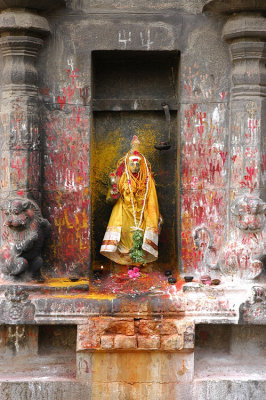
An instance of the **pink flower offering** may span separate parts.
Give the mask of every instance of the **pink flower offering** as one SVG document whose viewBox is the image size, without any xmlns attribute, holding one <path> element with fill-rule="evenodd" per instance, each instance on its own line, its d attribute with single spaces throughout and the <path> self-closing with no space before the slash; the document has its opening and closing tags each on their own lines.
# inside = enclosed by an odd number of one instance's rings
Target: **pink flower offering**
<svg viewBox="0 0 266 400">
<path fill-rule="evenodd" d="M 133 269 L 129 269 L 128 271 L 128 275 L 129 277 L 135 279 L 133 278 L 138 278 L 140 276 L 140 272 L 139 268 L 135 267 Z"/>
<path fill-rule="evenodd" d="M 207 275 L 203 275 L 205 276 L 201 276 L 201 282 L 205 285 L 211 285 L 212 281 L 211 282 L 211 277 Z"/>
</svg>

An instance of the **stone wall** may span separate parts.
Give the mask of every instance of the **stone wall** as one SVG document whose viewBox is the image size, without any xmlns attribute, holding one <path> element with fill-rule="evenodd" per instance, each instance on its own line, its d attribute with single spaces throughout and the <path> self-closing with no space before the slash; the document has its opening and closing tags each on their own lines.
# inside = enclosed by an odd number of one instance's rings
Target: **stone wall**
<svg viewBox="0 0 266 400">
<path fill-rule="evenodd" d="M 70 0 L 64 1 L 0 0 L 1 96 L 1 167 L 0 176 L 1 218 L 0 281 L 0 399 L 119 399 L 123 400 L 230 399 L 260 400 L 265 390 L 263 343 L 265 332 L 265 165 L 265 51 L 266 29 L 264 2 L 252 0 L 130 1 Z M 155 175 L 160 206 L 165 221 L 160 238 L 158 262 L 147 265 L 134 277 L 127 268 L 109 262 L 98 252 L 111 210 L 105 203 L 109 172 L 128 149 L 132 135 L 138 135 Z M 171 149 L 160 152 L 153 147 L 168 138 L 169 131 Z M 169 115 L 163 111 L 166 103 L 169 108 Z"/>
</svg>

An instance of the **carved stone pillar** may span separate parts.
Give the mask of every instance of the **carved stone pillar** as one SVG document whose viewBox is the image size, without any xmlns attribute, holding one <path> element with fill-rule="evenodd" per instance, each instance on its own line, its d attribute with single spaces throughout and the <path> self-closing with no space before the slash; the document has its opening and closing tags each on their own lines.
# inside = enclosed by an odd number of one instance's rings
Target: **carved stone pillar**
<svg viewBox="0 0 266 400">
<path fill-rule="evenodd" d="M 2 56 L 0 121 L 0 146 L 1 150 L 0 161 L 0 193 L 1 209 L 6 214 L 2 226 L 2 246 L 0 250 L 0 271 L 4 276 L 27 280 L 34 276 L 40 280 L 40 270 L 43 262 L 40 254 L 45 236 L 49 227 L 48 221 L 42 219 L 39 208 L 41 197 L 41 133 L 39 127 L 39 114 L 36 61 L 44 39 L 50 33 L 49 24 L 45 17 L 37 14 L 38 10 L 46 10 L 64 2 L 62 0 L 0 0 L 0 47 Z M 28 201 L 27 198 L 37 202 Z"/>
<path fill-rule="evenodd" d="M 31 197 L 39 202 L 40 198 L 40 171 L 41 167 L 40 146 L 41 141 L 38 123 L 38 104 L 36 58 L 43 44 L 43 37 L 49 33 L 49 25 L 45 18 L 24 10 L 7 10 L 0 13 L 0 46 L 3 58 L 1 113 L 1 178 L 0 185 L 2 198 L 13 196 Z"/>
<path fill-rule="evenodd" d="M 260 199 L 266 200 L 265 186 L 266 182 L 266 80 L 266 20 L 265 16 L 266 4 L 265 0 L 208 0 L 202 11 L 213 15 L 226 14 L 228 18 L 223 29 L 223 39 L 228 43 L 231 55 L 232 65 L 232 80 L 230 106 L 230 157 L 229 161 L 230 171 L 228 202 L 230 221 L 228 228 L 228 240 L 220 256 L 219 265 L 224 274 L 245 279 L 253 279 L 260 274 L 263 268 L 262 261 L 265 256 L 265 204 Z M 233 215 L 238 217 L 234 220 Z"/>
<path fill-rule="evenodd" d="M 204 12 L 214 14 L 225 14 L 229 15 L 223 30 L 223 39 L 228 43 L 231 55 L 232 63 L 231 115 L 230 127 L 231 125 L 231 158 L 230 198 L 243 194 L 255 194 L 265 199 L 266 163 L 266 141 L 265 137 L 266 123 L 265 109 L 266 101 L 266 20 L 265 16 L 266 4 L 265 0 L 209 0 L 203 9 Z"/>
<path fill-rule="evenodd" d="M 223 33 L 223 37 L 229 45 L 232 59 L 232 79 L 231 102 L 231 186 L 232 195 L 236 196 L 243 193 L 249 193 L 263 196 L 263 192 L 265 192 L 265 184 L 264 180 L 265 176 L 265 138 L 266 120 L 265 116 L 266 94 L 266 18 L 262 15 L 258 13 L 247 13 L 245 12 L 230 16 L 224 27 Z"/>
</svg>

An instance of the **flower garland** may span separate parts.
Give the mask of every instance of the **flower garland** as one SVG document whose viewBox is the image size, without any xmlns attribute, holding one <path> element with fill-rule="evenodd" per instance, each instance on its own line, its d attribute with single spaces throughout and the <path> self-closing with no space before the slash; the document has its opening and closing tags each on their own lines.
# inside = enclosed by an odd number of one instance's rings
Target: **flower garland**
<svg viewBox="0 0 266 400">
<path fill-rule="evenodd" d="M 149 170 L 146 159 L 142 154 L 140 154 L 144 160 L 147 172 L 146 184 L 146 188 L 141 212 L 139 221 L 137 224 L 136 212 L 133 198 L 130 178 L 127 166 L 127 160 L 129 156 L 128 152 L 125 158 L 125 169 L 127 177 L 130 193 L 130 198 L 132 206 L 134 221 L 135 226 L 131 228 L 135 231 L 132 238 L 133 240 L 133 246 L 130 250 L 130 257 L 133 262 L 140 263 L 144 263 L 144 252 L 142 249 L 143 239 L 143 235 L 141 227 L 146 201 L 149 188 L 149 179 L 150 177 Z"/>
</svg>

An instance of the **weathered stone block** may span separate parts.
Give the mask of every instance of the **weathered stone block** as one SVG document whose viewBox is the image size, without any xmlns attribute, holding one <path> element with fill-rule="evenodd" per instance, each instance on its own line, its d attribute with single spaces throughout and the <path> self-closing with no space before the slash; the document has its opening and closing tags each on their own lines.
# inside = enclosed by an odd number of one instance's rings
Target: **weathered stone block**
<svg viewBox="0 0 266 400">
<path fill-rule="evenodd" d="M 117 336 L 114 337 L 114 348 L 119 349 L 134 349 L 137 347 L 137 343 L 136 336 L 117 335 Z"/>
<path fill-rule="evenodd" d="M 161 334 L 164 335 L 170 335 L 177 334 L 178 332 L 178 320 L 172 319 L 165 319 L 162 321 L 162 325 Z"/>
<path fill-rule="evenodd" d="M 161 320 L 156 320 L 158 321 L 152 320 L 146 320 L 144 319 L 139 321 L 138 330 L 138 332 L 142 335 L 146 335 L 161 334 L 162 324 Z"/>
<path fill-rule="evenodd" d="M 77 334 L 77 350 L 95 349 L 100 347 L 100 336 L 98 331 L 95 325 L 95 321 L 89 320 L 88 324 L 80 325 L 78 325 Z"/>
<path fill-rule="evenodd" d="M 123 319 L 113 318 L 115 319 L 111 319 L 108 325 L 105 329 L 105 333 L 112 334 L 132 335 L 134 335 L 134 322 L 133 318 L 129 319 Z"/>
<path fill-rule="evenodd" d="M 114 337 L 111 335 L 105 335 L 101 337 L 101 348 L 104 349 L 109 350 L 107 349 L 112 349 L 114 345 Z"/>
<path fill-rule="evenodd" d="M 161 339 L 161 349 L 164 350 L 174 351 L 175 350 L 181 350 L 182 346 L 182 340 L 180 335 L 176 334 L 174 335 L 166 336 L 162 336 Z"/>
<path fill-rule="evenodd" d="M 159 349 L 160 347 L 160 337 L 158 336 L 144 336 L 140 335 L 137 337 L 138 347 L 138 348 L 147 349 Z"/>
</svg>

